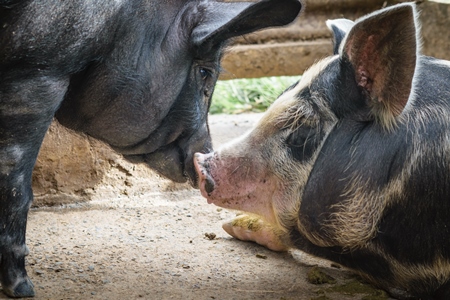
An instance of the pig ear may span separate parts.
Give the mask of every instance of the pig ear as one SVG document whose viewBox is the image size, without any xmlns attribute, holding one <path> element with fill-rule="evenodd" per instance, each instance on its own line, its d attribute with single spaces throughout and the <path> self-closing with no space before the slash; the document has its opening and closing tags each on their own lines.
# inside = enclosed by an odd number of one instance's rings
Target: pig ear
<svg viewBox="0 0 450 300">
<path fill-rule="evenodd" d="M 418 42 L 416 28 L 416 13 L 414 4 L 399 4 L 374 13 L 357 21 L 346 37 L 342 50 L 341 59 L 350 61 L 353 67 L 357 84 L 364 89 L 368 103 L 375 118 L 386 128 L 390 128 L 398 122 L 396 117 L 400 115 L 407 104 L 413 88 L 413 82 L 418 54 Z"/>
<path fill-rule="evenodd" d="M 326 24 L 329 29 L 333 32 L 334 39 L 333 40 L 333 54 L 336 54 L 335 55 L 339 53 L 339 49 L 343 39 L 353 26 L 354 22 L 350 20 L 346 19 L 336 19 L 334 20 L 327 20 Z"/>
<path fill-rule="evenodd" d="M 257 2 L 203 2 L 204 7 L 198 11 L 202 13 L 200 22 L 194 29 L 191 36 L 193 45 L 197 47 L 205 46 L 209 48 L 221 43 L 228 39 L 261 29 L 274 26 L 281 26 L 289 24 L 297 17 L 301 10 L 302 6 L 299 0 L 264 0 Z"/>
</svg>

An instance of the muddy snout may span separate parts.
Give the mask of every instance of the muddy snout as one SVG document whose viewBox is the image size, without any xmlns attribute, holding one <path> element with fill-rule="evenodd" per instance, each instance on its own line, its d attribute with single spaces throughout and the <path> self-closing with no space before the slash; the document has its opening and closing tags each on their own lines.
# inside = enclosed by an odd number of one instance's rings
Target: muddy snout
<svg viewBox="0 0 450 300">
<path fill-rule="evenodd" d="M 215 183 L 213 178 L 211 174 L 211 163 L 214 157 L 214 152 L 212 152 L 207 154 L 197 153 L 194 154 L 194 164 L 199 180 L 199 188 L 201 192 L 204 197 L 208 197 L 213 192 L 215 187 Z"/>
</svg>

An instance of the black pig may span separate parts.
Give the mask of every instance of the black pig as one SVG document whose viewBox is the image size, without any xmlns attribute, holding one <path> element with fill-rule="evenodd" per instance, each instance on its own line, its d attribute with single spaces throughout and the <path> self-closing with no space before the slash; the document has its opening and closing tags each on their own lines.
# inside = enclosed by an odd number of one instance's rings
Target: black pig
<svg viewBox="0 0 450 300">
<path fill-rule="evenodd" d="M 418 23 L 414 4 L 399 4 L 374 13 L 353 22 L 341 19 L 327 22 L 335 37 L 335 54 L 312 66 L 298 83 L 289 88 L 275 101 L 252 131 L 210 154 L 196 154 L 195 160 L 202 193 L 210 203 L 251 213 L 224 225 L 225 230 L 239 239 L 255 241 L 275 250 L 294 248 L 338 263 L 357 272 L 369 281 L 399 298 L 428 299 L 450 299 L 450 62 L 419 55 Z"/>
<path fill-rule="evenodd" d="M 174 181 L 183 182 L 189 179 L 196 185 L 192 153 L 208 151 L 211 147 L 207 119 L 211 96 L 218 76 L 220 60 L 226 41 L 233 37 L 271 26 L 281 26 L 289 23 L 295 19 L 301 8 L 299 0 L 265 0 L 258 2 L 239 2 L 229 3 L 210 0 L 147 0 L 73 0 L 69 1 L 51 0 L 0 0 L 0 281 L 6 294 L 13 297 L 34 296 L 34 291 L 25 269 L 25 233 L 28 210 L 32 200 L 31 175 L 42 140 L 55 113 L 60 123 L 104 141 L 134 162 L 143 162 Z"/>
</svg>

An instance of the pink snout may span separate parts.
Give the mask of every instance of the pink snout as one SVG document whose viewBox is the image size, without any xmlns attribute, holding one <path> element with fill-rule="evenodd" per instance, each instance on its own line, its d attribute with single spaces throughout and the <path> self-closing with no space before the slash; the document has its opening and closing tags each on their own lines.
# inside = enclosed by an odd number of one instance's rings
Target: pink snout
<svg viewBox="0 0 450 300">
<path fill-rule="evenodd" d="M 199 178 L 199 188 L 204 198 L 208 198 L 213 191 L 215 187 L 215 183 L 210 171 L 211 166 L 211 162 L 214 157 L 214 152 L 206 154 L 199 153 L 195 153 L 194 158 L 194 163 L 195 169 Z"/>
</svg>

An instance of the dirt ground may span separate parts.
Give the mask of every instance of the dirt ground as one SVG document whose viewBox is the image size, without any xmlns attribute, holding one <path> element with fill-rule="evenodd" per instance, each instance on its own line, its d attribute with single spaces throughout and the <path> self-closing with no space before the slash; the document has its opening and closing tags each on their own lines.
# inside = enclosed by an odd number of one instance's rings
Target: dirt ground
<svg viewBox="0 0 450 300">
<path fill-rule="evenodd" d="M 141 178 L 134 176 L 126 188 L 110 185 L 99 186 L 92 202 L 55 207 L 33 208 L 29 216 L 27 238 L 30 254 L 27 258 L 27 271 L 35 285 L 36 299 L 318 299 L 389 299 L 384 292 L 374 289 L 338 266 L 306 256 L 303 252 L 276 253 L 255 244 L 236 240 L 227 235 L 220 226 L 223 222 L 234 217 L 236 213 L 207 204 L 198 191 L 186 185 L 174 184 L 158 176 Z M 211 130 L 215 146 L 247 130 L 259 118 L 260 114 L 246 114 L 237 116 L 215 115 L 210 118 Z M 0 290 L 0 300 L 7 297 Z"/>
</svg>

